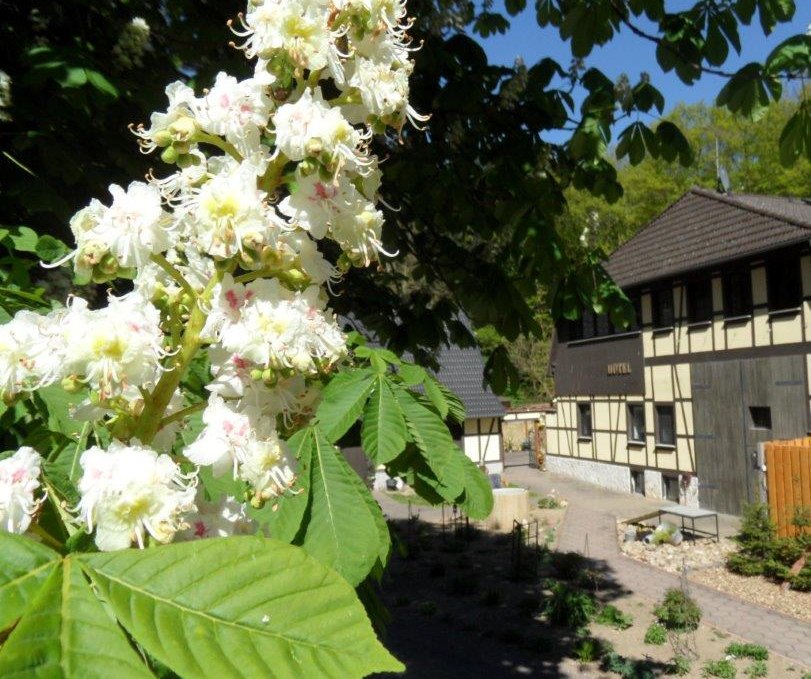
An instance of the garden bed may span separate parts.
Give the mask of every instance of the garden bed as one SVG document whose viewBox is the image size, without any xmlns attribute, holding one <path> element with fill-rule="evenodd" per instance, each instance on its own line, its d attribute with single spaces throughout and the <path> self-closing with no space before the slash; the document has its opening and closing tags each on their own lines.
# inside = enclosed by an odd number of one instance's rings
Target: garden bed
<svg viewBox="0 0 811 679">
<path fill-rule="evenodd" d="M 686 539 L 679 545 L 664 544 L 651 546 L 640 541 L 624 542 L 625 524 L 619 522 L 617 531 L 621 551 L 626 556 L 671 573 L 681 573 L 686 569 L 688 578 L 703 585 L 732 595 L 744 600 L 811 623 L 811 593 L 786 589 L 762 576 L 741 576 L 727 570 L 724 565 L 727 556 L 737 550 L 737 544 L 731 539 L 723 538 L 718 542 L 711 538 Z"/>
</svg>

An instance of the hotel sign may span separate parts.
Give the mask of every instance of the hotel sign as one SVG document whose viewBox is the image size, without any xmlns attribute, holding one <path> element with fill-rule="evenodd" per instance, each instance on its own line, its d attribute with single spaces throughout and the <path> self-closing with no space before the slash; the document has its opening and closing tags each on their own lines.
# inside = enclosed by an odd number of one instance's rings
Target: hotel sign
<svg viewBox="0 0 811 679">
<path fill-rule="evenodd" d="M 631 364 L 627 362 L 615 362 L 607 365 L 607 375 L 611 376 L 630 375 L 632 371 L 631 368 Z"/>
</svg>

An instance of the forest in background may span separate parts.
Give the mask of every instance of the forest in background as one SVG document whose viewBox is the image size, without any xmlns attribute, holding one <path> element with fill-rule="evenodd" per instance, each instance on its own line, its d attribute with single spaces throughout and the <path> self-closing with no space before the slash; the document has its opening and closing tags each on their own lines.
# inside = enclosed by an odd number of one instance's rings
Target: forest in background
<svg viewBox="0 0 811 679">
<path fill-rule="evenodd" d="M 772 104 L 758 120 L 733 115 L 726 110 L 705 104 L 677 105 L 668 117 L 684 131 L 693 149 L 694 163 L 687 167 L 648 157 L 635 167 L 626 161 L 617 163 L 618 179 L 624 188 L 624 195 L 614 204 L 580 191 L 570 190 L 566 193 L 567 209 L 560 219 L 558 231 L 575 251 L 578 243 L 597 248 L 608 256 L 693 186 L 714 190 L 718 188 L 718 166 L 729 176 L 729 191 L 733 193 L 754 193 L 811 198 L 811 162 L 802 157 L 791 168 L 780 164 L 778 136 L 803 93 L 798 91 L 795 96 Z M 555 387 L 549 373 L 549 358 L 554 328 L 547 291 L 541 287 L 531 302 L 542 333 L 540 337 L 522 335 L 510 343 L 491 326 L 479 329 L 476 335 L 486 357 L 499 346 L 505 347 L 519 374 L 519 386 L 503 395 L 515 404 L 551 401 Z"/>
</svg>

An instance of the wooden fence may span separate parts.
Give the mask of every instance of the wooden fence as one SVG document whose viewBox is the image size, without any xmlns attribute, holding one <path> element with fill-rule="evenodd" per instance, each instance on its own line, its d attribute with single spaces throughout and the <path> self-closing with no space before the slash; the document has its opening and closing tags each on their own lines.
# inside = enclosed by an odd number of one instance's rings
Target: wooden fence
<svg viewBox="0 0 811 679">
<path fill-rule="evenodd" d="M 777 525 L 778 536 L 783 537 L 795 535 L 800 531 L 793 523 L 796 511 L 811 512 L 811 437 L 801 439 L 774 441 L 764 443 L 768 500 L 771 518 Z"/>
</svg>

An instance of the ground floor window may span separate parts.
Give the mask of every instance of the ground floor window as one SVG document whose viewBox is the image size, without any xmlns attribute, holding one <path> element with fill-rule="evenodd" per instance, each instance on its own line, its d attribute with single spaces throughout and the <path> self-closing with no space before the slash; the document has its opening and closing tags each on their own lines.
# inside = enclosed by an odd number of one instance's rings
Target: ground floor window
<svg viewBox="0 0 811 679">
<path fill-rule="evenodd" d="M 591 439 L 592 435 L 592 411 L 590 403 L 578 403 L 578 436 L 581 438 Z"/>
<path fill-rule="evenodd" d="M 646 434 L 645 427 L 645 416 L 643 404 L 628 404 L 628 436 L 629 442 L 636 443 L 644 443 Z"/>
<path fill-rule="evenodd" d="M 638 469 L 631 469 L 631 492 L 645 496 L 644 470 Z"/>
<path fill-rule="evenodd" d="M 664 499 L 675 502 L 679 502 L 680 495 L 679 486 L 679 479 L 677 475 L 662 475 L 663 492 L 662 492 Z"/>
<path fill-rule="evenodd" d="M 655 406 L 656 420 L 656 441 L 657 445 L 670 446 L 675 446 L 675 422 L 674 409 L 673 405 L 667 404 L 658 404 Z"/>
</svg>

